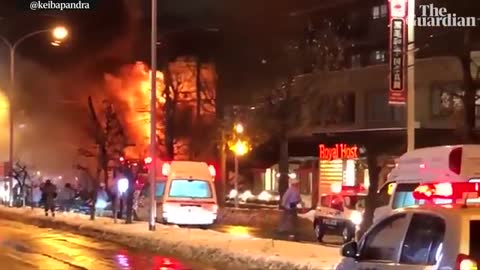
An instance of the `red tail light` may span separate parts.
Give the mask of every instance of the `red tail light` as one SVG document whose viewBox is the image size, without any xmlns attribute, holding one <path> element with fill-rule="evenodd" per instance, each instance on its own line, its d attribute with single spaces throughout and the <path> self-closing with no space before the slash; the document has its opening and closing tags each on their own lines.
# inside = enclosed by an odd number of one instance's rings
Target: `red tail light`
<svg viewBox="0 0 480 270">
<path fill-rule="evenodd" d="M 478 270 L 478 265 L 477 261 L 464 254 L 459 254 L 457 257 L 455 270 Z"/>
<path fill-rule="evenodd" d="M 453 172 L 457 174 L 459 174 L 461 173 L 462 153 L 463 151 L 461 147 L 459 147 L 454 149 L 450 152 L 449 159 L 449 169 Z"/>
</svg>

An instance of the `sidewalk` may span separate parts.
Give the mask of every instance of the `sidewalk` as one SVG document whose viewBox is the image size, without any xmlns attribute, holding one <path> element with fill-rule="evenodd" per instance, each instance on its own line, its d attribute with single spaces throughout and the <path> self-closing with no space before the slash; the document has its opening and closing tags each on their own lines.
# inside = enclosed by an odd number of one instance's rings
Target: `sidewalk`
<svg viewBox="0 0 480 270">
<path fill-rule="evenodd" d="M 338 248 L 327 247 L 318 245 L 254 238 L 244 235 L 234 235 L 208 230 L 179 228 L 175 226 L 168 226 L 157 224 L 157 230 L 153 232 L 148 231 L 148 226 L 146 222 L 137 222 L 133 224 L 114 224 L 111 218 L 98 218 L 94 221 L 90 221 L 88 216 L 77 214 L 58 214 L 55 218 L 45 217 L 43 211 L 39 209 L 6 208 L 0 205 L 0 218 L 65 230 L 84 235 L 114 242 L 134 248 L 146 249 L 167 255 L 171 255 L 188 260 L 219 266 L 223 269 L 282 270 L 308 269 L 331 270 L 335 264 L 339 262 L 340 257 Z"/>
</svg>

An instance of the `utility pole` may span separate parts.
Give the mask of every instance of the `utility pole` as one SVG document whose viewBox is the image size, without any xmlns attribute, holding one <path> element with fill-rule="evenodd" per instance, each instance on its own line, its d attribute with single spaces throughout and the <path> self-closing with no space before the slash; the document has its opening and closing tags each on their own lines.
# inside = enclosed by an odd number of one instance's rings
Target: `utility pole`
<svg viewBox="0 0 480 270">
<path fill-rule="evenodd" d="M 157 60 L 157 0 L 152 0 L 151 23 L 151 85 L 151 93 L 150 116 L 150 153 L 152 160 L 150 168 L 149 183 L 150 181 L 150 208 L 149 231 L 155 231 L 156 227 L 156 165 L 157 161 L 156 148 L 156 101 L 157 99 L 156 94 L 157 86 L 156 87 Z"/>
<path fill-rule="evenodd" d="M 407 118 L 407 151 L 411 151 L 415 149 L 415 128 L 416 124 L 415 117 L 415 23 L 414 25 L 415 17 L 415 0 L 408 0 L 408 7 L 407 30 L 408 30 L 407 37 L 408 42 L 407 51 Z"/>
</svg>

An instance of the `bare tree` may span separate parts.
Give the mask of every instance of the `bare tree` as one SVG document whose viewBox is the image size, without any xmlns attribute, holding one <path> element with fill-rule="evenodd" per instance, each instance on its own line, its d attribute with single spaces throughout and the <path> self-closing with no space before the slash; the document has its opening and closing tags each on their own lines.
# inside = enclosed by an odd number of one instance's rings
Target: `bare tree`
<svg viewBox="0 0 480 270">
<path fill-rule="evenodd" d="M 12 177 L 17 180 L 17 183 L 22 202 L 21 201 L 22 207 L 25 207 L 27 190 L 29 187 L 28 183 L 31 179 L 29 174 L 27 165 L 22 163 L 19 161 L 17 161 L 12 169 Z"/>
<path fill-rule="evenodd" d="M 288 155 L 289 157 L 288 142 L 289 133 L 298 126 L 298 122 L 299 118 L 302 113 L 302 108 L 301 104 L 307 104 L 313 93 L 312 88 L 313 80 L 309 83 L 300 85 L 295 83 L 298 76 L 320 71 L 330 71 L 340 69 L 344 67 L 343 54 L 344 47 L 348 44 L 347 40 L 340 37 L 336 32 L 336 26 L 330 21 L 325 20 L 323 24 L 318 28 L 314 28 L 311 24 L 307 27 L 305 36 L 301 39 L 287 42 L 283 52 L 278 57 L 282 59 L 277 59 L 274 64 L 283 68 L 277 73 L 281 76 L 275 79 L 276 85 L 272 90 L 263 95 L 262 100 L 264 116 L 260 118 L 256 117 L 264 127 L 264 131 L 269 134 L 274 134 L 273 137 L 278 143 L 279 147 L 279 191 L 282 196 L 288 187 L 289 174 L 288 170 L 289 168 Z"/>
</svg>

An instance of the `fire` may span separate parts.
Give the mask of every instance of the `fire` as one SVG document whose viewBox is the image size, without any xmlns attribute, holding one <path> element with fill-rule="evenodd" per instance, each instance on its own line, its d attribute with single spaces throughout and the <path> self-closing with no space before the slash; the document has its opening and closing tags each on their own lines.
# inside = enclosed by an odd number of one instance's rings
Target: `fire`
<svg viewBox="0 0 480 270">
<path fill-rule="evenodd" d="M 210 63 L 203 63 L 198 66 L 197 59 L 193 58 L 179 57 L 168 65 L 171 82 L 171 90 L 177 95 L 175 114 L 173 118 L 175 139 L 174 150 L 176 159 L 188 159 L 201 156 L 202 152 L 210 153 L 204 149 L 212 149 L 213 145 L 205 145 L 206 141 L 214 143 L 215 106 L 216 78 L 215 66 Z M 108 95 L 108 99 L 113 105 L 126 131 L 130 144 L 136 146 L 127 148 L 127 156 L 133 158 L 143 158 L 148 156 L 148 148 L 150 140 L 150 84 L 151 72 L 146 64 L 139 62 L 131 65 L 127 65 L 114 75 L 110 74 L 105 75 L 105 84 Z M 164 141 L 164 92 L 165 86 L 163 73 L 157 72 L 157 134 L 161 145 Z M 161 156 L 166 149 L 159 148 Z M 194 135 L 202 132 L 201 138 Z M 198 92 L 197 87 L 202 87 Z"/>
<path fill-rule="evenodd" d="M 131 156 L 137 158 L 145 155 L 150 141 L 150 91 L 151 87 L 150 83 L 151 73 L 152 73 L 146 64 L 142 62 L 138 62 L 134 64 L 126 66 L 116 75 L 109 74 L 105 75 L 105 82 L 108 93 L 113 102 L 118 115 L 120 116 L 126 130 L 131 144 L 135 144 L 135 147 L 131 147 L 127 148 L 127 156 Z M 164 85 L 162 72 L 157 71 L 156 75 L 157 81 L 157 102 L 162 104 L 166 101 L 162 96 Z"/>
</svg>

